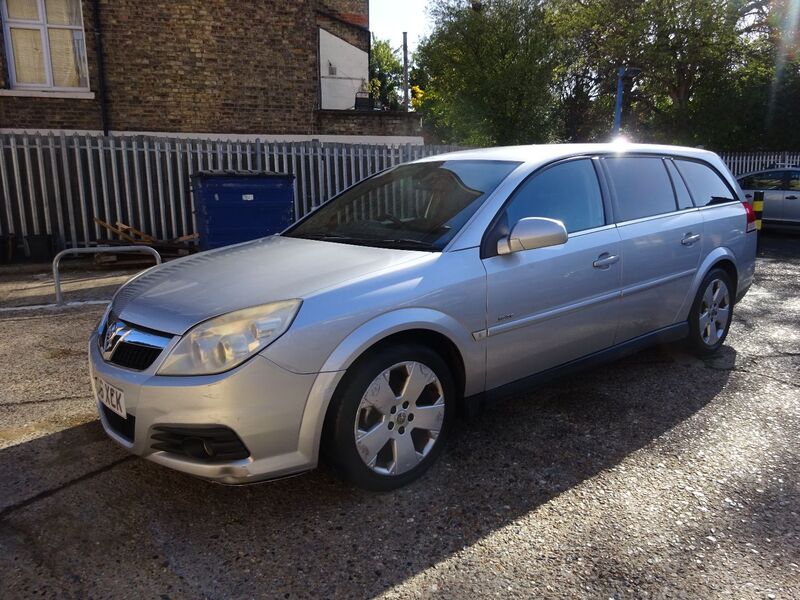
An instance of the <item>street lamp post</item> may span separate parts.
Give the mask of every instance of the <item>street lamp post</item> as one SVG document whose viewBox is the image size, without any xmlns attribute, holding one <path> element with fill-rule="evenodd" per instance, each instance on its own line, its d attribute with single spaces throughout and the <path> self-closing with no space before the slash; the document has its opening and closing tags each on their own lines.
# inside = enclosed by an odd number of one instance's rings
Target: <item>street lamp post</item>
<svg viewBox="0 0 800 600">
<path fill-rule="evenodd" d="M 619 67 L 617 74 L 617 85 L 614 121 L 612 132 L 613 136 L 619 136 L 621 125 L 621 119 L 622 105 L 624 90 L 624 79 L 628 78 L 632 79 L 641 73 L 641 69 L 634 67 Z"/>
</svg>

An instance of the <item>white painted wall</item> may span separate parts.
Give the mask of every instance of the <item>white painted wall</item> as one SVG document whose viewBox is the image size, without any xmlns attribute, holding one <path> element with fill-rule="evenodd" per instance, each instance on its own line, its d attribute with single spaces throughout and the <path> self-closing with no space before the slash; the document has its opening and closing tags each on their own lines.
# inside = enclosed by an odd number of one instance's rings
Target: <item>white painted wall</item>
<svg viewBox="0 0 800 600">
<path fill-rule="evenodd" d="M 321 108 L 345 110 L 354 108 L 355 93 L 361 89 L 362 83 L 368 79 L 368 53 L 352 45 L 340 38 L 319 27 L 320 69 L 321 97 Z M 330 65 L 336 68 L 336 75 L 330 75 Z"/>
</svg>

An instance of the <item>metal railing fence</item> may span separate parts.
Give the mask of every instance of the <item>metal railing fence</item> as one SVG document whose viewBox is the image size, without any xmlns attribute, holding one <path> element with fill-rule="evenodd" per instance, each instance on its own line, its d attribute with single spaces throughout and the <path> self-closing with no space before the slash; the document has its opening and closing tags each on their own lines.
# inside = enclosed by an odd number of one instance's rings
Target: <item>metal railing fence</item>
<svg viewBox="0 0 800 600">
<path fill-rule="evenodd" d="M 766 151 L 762 152 L 721 152 L 719 153 L 733 174 L 736 176 L 773 167 L 777 167 L 800 166 L 800 152 L 780 151 Z"/>
<path fill-rule="evenodd" d="M 334 195 L 371 174 L 401 163 L 458 149 L 454 146 L 354 144 L 311 142 L 277 142 L 121 136 L 30 134 L 0 134 L 0 236 L 13 235 L 17 238 L 44 235 L 52 236 L 57 247 L 89 246 L 112 238 L 113 234 L 96 223 L 95 217 L 111 225 L 119 221 L 159 239 L 173 239 L 195 233 L 194 202 L 190 184 L 190 176 L 197 171 L 266 170 L 295 175 L 294 216 L 302 216 Z"/>
<path fill-rule="evenodd" d="M 311 142 L 276 142 L 128 136 L 29 134 L 0 134 L 0 237 L 11 235 L 18 239 L 33 236 L 52 236 L 57 248 L 88 246 L 113 238 L 113 233 L 96 224 L 95 217 L 111 225 L 119 221 L 159 239 L 174 239 L 195 233 L 194 202 L 189 180 L 196 171 L 263 170 L 294 174 L 296 178 L 294 204 L 296 218 L 302 216 L 334 195 L 373 173 L 404 162 L 459 149 L 455 146 L 413 145 L 378 145 Z M 800 164 L 800 152 L 722 152 L 721 156 L 735 175 L 770 167 Z"/>
</svg>

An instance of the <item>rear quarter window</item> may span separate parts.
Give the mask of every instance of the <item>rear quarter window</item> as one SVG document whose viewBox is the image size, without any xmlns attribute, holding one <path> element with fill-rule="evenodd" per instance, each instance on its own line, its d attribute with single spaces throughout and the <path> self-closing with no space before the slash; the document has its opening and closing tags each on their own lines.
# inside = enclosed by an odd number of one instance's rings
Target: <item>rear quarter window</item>
<svg viewBox="0 0 800 600">
<path fill-rule="evenodd" d="M 616 221 L 622 222 L 676 211 L 677 207 L 673 189 L 663 161 L 660 157 L 610 157 L 604 159 L 616 196 Z"/>
<path fill-rule="evenodd" d="M 708 166 L 698 162 L 683 160 L 675 160 L 675 164 L 686 182 L 694 200 L 695 205 L 699 207 L 736 201 L 736 196 L 720 176 Z"/>
</svg>

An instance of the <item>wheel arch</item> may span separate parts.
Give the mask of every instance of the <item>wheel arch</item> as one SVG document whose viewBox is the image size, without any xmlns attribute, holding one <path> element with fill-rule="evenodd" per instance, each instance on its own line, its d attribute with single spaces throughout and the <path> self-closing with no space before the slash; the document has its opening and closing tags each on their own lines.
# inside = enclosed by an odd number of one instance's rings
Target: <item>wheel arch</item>
<svg viewBox="0 0 800 600">
<path fill-rule="evenodd" d="M 704 259 L 698 268 L 694 275 L 690 289 L 676 317 L 675 322 L 686 320 L 699 288 L 704 278 L 714 268 L 723 268 L 733 281 L 733 285 L 732 296 L 736 296 L 739 277 L 736 256 L 729 248 L 720 246 L 711 251 Z"/>
<path fill-rule="evenodd" d="M 731 290 L 732 298 L 732 303 L 735 303 L 735 299 L 737 294 L 738 284 L 738 271 L 736 266 L 732 259 L 726 257 L 719 260 L 711 265 L 709 269 L 706 273 L 712 269 L 716 268 L 720 268 L 725 271 L 731 279 L 734 288 Z"/>
<path fill-rule="evenodd" d="M 405 342 L 414 342 L 434 348 L 442 357 L 451 369 L 459 394 L 459 402 L 466 395 L 475 394 L 482 390 L 485 383 L 485 359 L 483 344 L 475 341 L 470 333 L 457 321 L 448 315 L 431 309 L 402 309 L 376 317 L 359 327 L 340 343 L 327 359 L 312 389 L 307 402 L 300 433 L 300 444 L 302 453 L 312 458 L 315 464 L 318 459 L 323 430 L 332 398 L 344 379 L 346 371 L 360 359 L 384 345 Z"/>
</svg>

